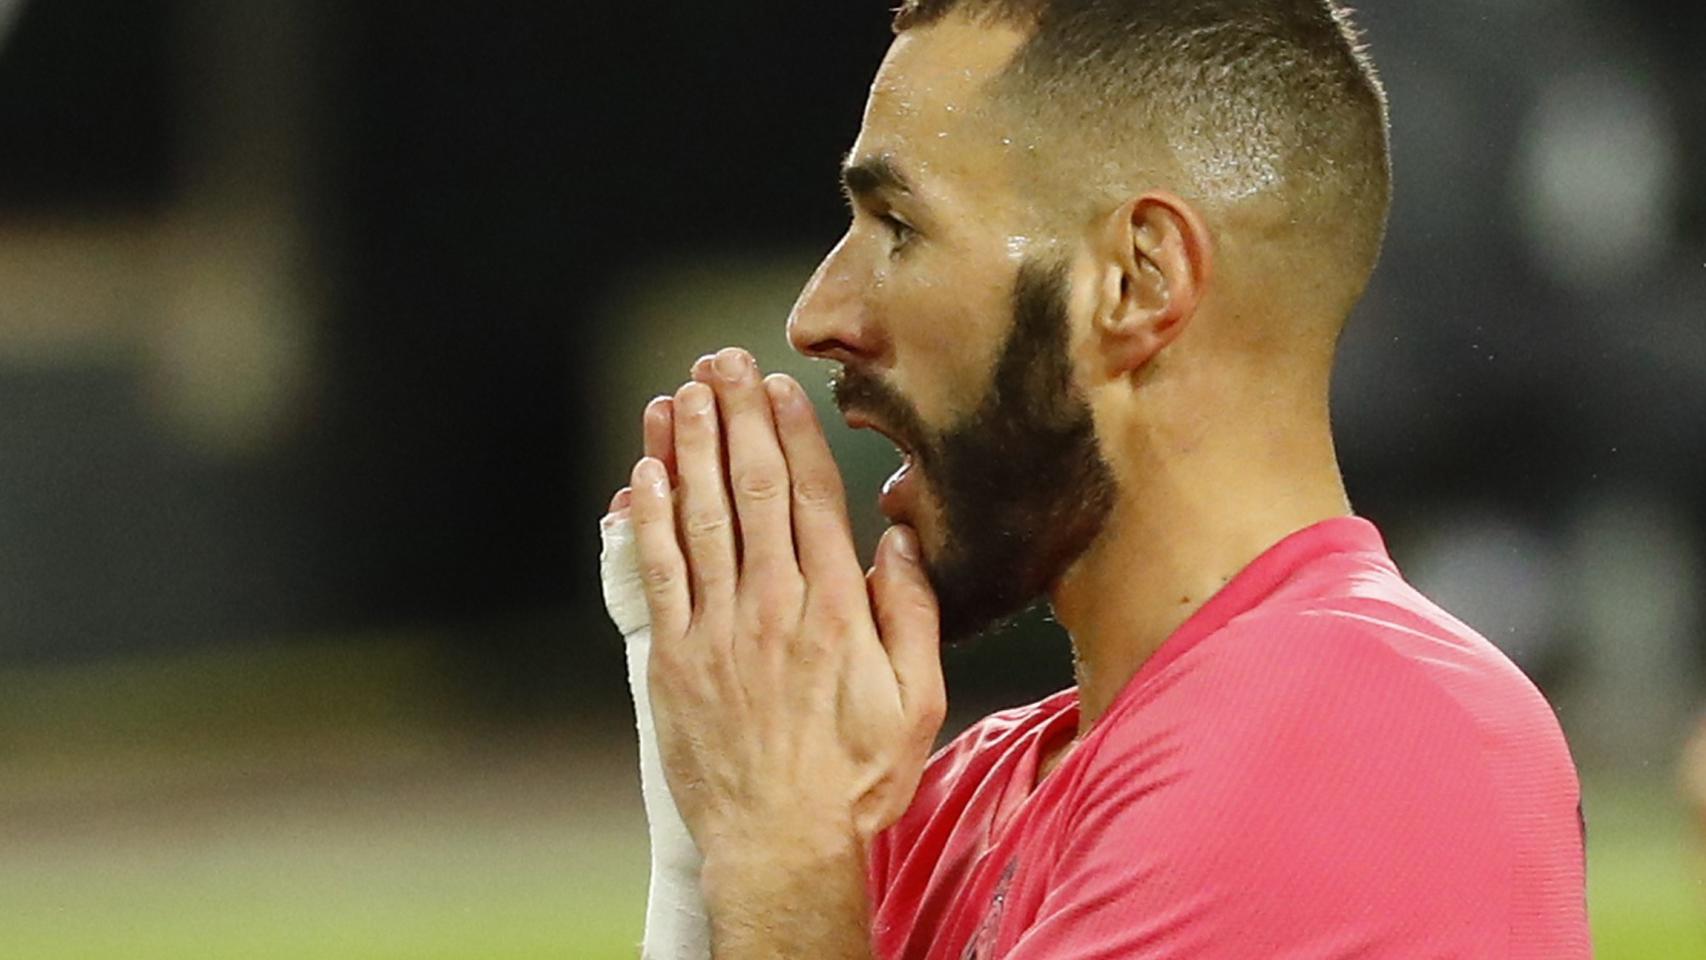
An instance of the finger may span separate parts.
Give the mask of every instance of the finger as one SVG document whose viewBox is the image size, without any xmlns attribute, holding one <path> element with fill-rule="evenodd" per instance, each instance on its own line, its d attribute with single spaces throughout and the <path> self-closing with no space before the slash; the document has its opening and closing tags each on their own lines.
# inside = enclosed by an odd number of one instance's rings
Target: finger
<svg viewBox="0 0 1706 960">
<path fill-rule="evenodd" d="M 677 476 L 674 447 L 673 400 L 665 395 L 652 399 L 646 408 L 643 418 L 644 456 L 655 458 L 662 462 L 670 478 Z"/>
<path fill-rule="evenodd" d="M 686 564 L 676 537 L 674 509 L 667 475 L 661 462 L 650 457 L 640 460 L 632 472 L 632 492 L 631 512 L 640 572 L 655 638 L 675 638 L 685 634 L 691 615 L 691 600 Z"/>
<path fill-rule="evenodd" d="M 703 615 L 726 611 L 732 597 L 736 571 L 736 555 L 732 513 L 724 481 L 724 459 L 713 390 L 701 383 L 689 383 L 679 390 L 674 401 L 674 436 L 679 483 L 677 509 L 681 535 L 686 546 L 695 613 Z"/>
<path fill-rule="evenodd" d="M 792 524 L 800 567 L 809 582 L 820 585 L 841 578 L 861 577 L 846 511 L 842 481 L 816 415 L 802 388 L 792 378 L 778 374 L 765 379 L 791 483 Z"/>
<path fill-rule="evenodd" d="M 716 354 L 707 354 L 697 358 L 690 371 L 692 379 L 709 385 L 713 377 L 713 364 L 716 358 Z"/>
<path fill-rule="evenodd" d="M 745 351 L 731 348 L 718 354 L 709 373 L 709 382 L 717 396 L 727 451 L 728 479 L 738 521 L 742 575 L 763 577 L 797 576 L 789 498 L 789 471 L 777 438 L 771 406 L 752 357 Z"/>
<path fill-rule="evenodd" d="M 940 621 L 936 597 L 920 563 L 916 533 L 903 525 L 890 528 L 879 543 L 875 566 L 869 579 L 870 593 L 880 636 L 894 670 L 905 713 L 919 725 L 921 735 L 934 739 L 945 715 L 946 699 L 939 640 Z"/>
<path fill-rule="evenodd" d="M 632 488 L 624 487 L 614 495 L 607 509 L 607 515 L 617 515 L 630 508 L 632 500 Z"/>
</svg>

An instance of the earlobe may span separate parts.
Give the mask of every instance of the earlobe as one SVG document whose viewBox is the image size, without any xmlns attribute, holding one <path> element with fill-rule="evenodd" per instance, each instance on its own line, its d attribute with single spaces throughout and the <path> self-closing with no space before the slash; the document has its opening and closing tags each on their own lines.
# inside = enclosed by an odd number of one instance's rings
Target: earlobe
<svg viewBox="0 0 1706 960">
<path fill-rule="evenodd" d="M 1182 334 L 1194 315 L 1206 283 L 1210 255 L 1207 232 L 1195 211 L 1179 197 L 1155 190 L 1125 203 L 1106 220 L 1101 250 L 1106 273 L 1102 301 L 1097 312 L 1100 345 L 1110 377 L 1136 373 Z"/>
</svg>

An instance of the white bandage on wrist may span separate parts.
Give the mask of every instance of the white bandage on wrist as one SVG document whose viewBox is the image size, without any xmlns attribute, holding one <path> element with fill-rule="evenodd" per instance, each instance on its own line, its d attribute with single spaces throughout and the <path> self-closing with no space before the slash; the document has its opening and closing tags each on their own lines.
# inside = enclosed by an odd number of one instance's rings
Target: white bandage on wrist
<svg viewBox="0 0 1706 960">
<path fill-rule="evenodd" d="M 709 960 L 709 927 L 700 887 L 702 860 L 669 791 L 663 771 L 649 697 L 648 662 L 651 643 L 650 622 L 639 573 L 631 521 L 606 517 L 602 523 L 601 578 L 607 610 L 625 639 L 630 690 L 634 702 L 639 740 L 641 788 L 651 841 L 651 871 L 642 960 Z"/>
</svg>

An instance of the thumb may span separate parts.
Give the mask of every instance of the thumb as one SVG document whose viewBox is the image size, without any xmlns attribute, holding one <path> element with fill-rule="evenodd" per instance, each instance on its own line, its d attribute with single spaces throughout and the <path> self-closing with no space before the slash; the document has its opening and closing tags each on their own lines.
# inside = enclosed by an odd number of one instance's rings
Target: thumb
<svg viewBox="0 0 1706 960">
<path fill-rule="evenodd" d="M 891 526 L 879 543 L 875 565 L 870 578 L 870 592 L 878 629 L 900 687 L 902 705 L 907 714 L 922 721 L 932 721 L 932 737 L 945 711 L 945 692 L 939 645 L 939 614 L 935 595 L 921 564 L 916 533 L 909 526 Z"/>
</svg>

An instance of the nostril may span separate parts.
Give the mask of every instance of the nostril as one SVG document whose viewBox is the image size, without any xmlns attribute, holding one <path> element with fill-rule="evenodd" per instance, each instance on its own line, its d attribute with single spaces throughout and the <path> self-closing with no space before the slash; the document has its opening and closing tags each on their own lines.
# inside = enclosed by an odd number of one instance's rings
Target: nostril
<svg viewBox="0 0 1706 960">
<path fill-rule="evenodd" d="M 860 353 L 855 346 L 837 338 L 826 338 L 807 344 L 802 352 L 813 358 L 830 360 L 844 364 L 852 363 L 860 357 Z"/>
</svg>

